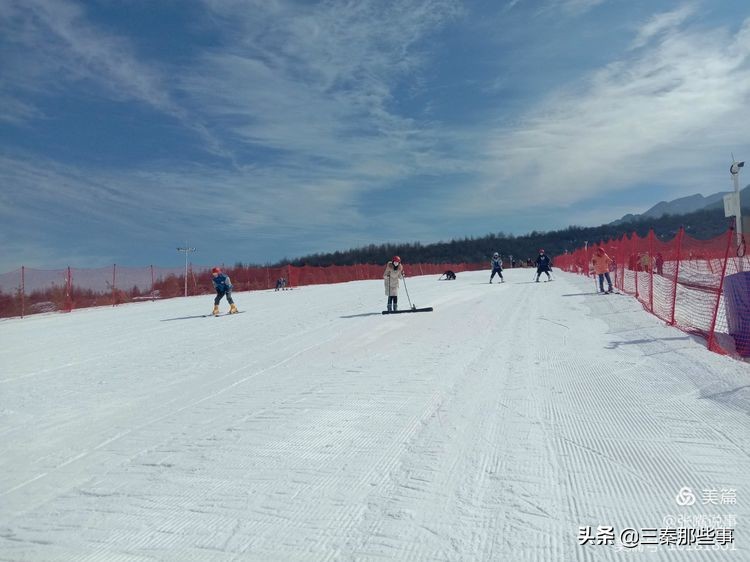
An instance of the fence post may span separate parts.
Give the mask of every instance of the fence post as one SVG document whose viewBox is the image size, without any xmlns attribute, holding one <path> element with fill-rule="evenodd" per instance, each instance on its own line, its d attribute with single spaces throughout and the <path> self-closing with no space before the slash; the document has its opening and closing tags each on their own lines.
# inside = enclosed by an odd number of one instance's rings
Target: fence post
<svg viewBox="0 0 750 562">
<path fill-rule="evenodd" d="M 153 265 L 150 266 L 151 280 L 151 299 L 153 303 L 155 300 L 155 289 L 154 270 Z"/>
<path fill-rule="evenodd" d="M 71 269 L 68 265 L 67 269 L 66 284 L 66 311 L 71 313 L 72 309 L 72 280 Z"/>
<path fill-rule="evenodd" d="M 723 286 L 726 273 L 729 253 L 730 247 L 731 249 L 734 233 L 734 227 L 730 226 L 728 233 L 728 237 L 720 281 L 720 283 L 716 297 L 716 303 L 714 309 L 711 326 L 709 332 L 708 345 L 708 349 L 712 351 L 720 351 L 720 349 L 714 349 L 715 333 L 715 329 L 721 297 L 723 290 Z"/>
<path fill-rule="evenodd" d="M 617 242 L 617 272 L 619 275 L 619 283 L 618 289 L 624 293 L 625 291 L 625 268 L 627 265 L 627 251 L 625 248 L 625 243 L 628 238 L 624 233 Z"/>
<path fill-rule="evenodd" d="M 631 255 L 633 256 L 634 277 L 635 289 L 635 298 L 638 299 L 639 298 L 638 283 L 638 271 L 639 261 L 638 256 L 636 252 L 636 240 L 638 237 L 637 233 L 634 231 L 632 235 Z"/>
<path fill-rule="evenodd" d="M 113 264 L 112 290 L 113 306 L 113 307 L 116 306 L 116 264 Z"/>
<path fill-rule="evenodd" d="M 20 296 L 21 298 L 21 318 L 25 317 L 24 316 L 25 310 L 25 266 L 21 266 L 21 294 Z"/>
<path fill-rule="evenodd" d="M 677 238 L 677 254 L 673 285 L 672 301 L 670 325 L 675 325 L 676 297 L 681 257 L 682 240 L 684 233 L 684 227 L 680 227 Z"/>
<path fill-rule="evenodd" d="M 654 311 L 653 300 L 653 281 L 654 283 L 653 274 L 653 253 L 654 231 L 652 227 L 649 231 L 649 298 L 649 309 L 652 315 Z"/>
</svg>

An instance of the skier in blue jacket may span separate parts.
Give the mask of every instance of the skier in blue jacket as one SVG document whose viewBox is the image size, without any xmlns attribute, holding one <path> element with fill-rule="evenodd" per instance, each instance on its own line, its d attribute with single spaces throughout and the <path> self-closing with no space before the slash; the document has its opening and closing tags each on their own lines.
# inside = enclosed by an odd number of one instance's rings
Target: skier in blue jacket
<svg viewBox="0 0 750 562">
<path fill-rule="evenodd" d="M 503 283 L 504 281 L 502 273 L 502 261 L 500 256 L 498 252 L 494 252 L 491 262 L 491 266 L 492 270 L 489 282 L 491 284 L 495 274 L 499 274 L 500 282 Z"/>
<path fill-rule="evenodd" d="M 214 300 L 213 316 L 219 316 L 219 302 L 225 295 L 230 306 L 229 314 L 233 314 L 238 312 L 237 308 L 233 301 L 231 293 L 233 288 L 229 276 L 223 273 L 220 268 L 214 267 L 212 270 L 213 282 L 216 292 L 216 296 Z"/>
</svg>

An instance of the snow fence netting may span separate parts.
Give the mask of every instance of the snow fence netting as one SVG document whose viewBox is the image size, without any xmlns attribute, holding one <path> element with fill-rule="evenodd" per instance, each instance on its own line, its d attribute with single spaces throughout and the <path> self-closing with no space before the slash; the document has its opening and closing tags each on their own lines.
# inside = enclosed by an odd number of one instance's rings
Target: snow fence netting
<svg viewBox="0 0 750 562">
<path fill-rule="evenodd" d="M 0 317 L 14 317 L 46 312 L 65 312 L 95 306 L 114 306 L 126 303 L 214 293 L 211 272 L 212 266 L 190 264 L 186 267 L 167 268 L 154 266 L 138 267 L 125 267 L 114 264 L 104 268 L 70 268 L 47 270 L 24 267 L 0 275 Z M 230 266 L 221 268 L 231 279 L 235 292 L 274 289 L 279 279 L 285 279 L 285 289 L 307 285 L 337 283 L 382 278 L 384 266 L 376 264 L 357 264 L 344 266 L 291 266 L 270 267 Z M 450 269 L 455 272 L 486 269 L 488 264 L 447 263 L 433 264 L 405 264 L 405 274 L 409 276 L 441 274 Z"/>
<path fill-rule="evenodd" d="M 615 286 L 622 292 L 633 296 L 643 304 L 644 308 L 664 321 L 685 331 L 706 338 L 708 347 L 713 351 L 744 357 L 750 357 L 750 277 L 750 259 L 746 256 L 744 239 L 731 228 L 726 233 L 709 240 L 693 239 L 682 228 L 672 240 L 664 240 L 655 236 L 653 229 L 643 238 L 635 233 L 588 246 L 556 258 L 555 264 L 565 271 L 592 276 L 591 259 L 599 246 L 613 259 L 610 269 Z"/>
</svg>

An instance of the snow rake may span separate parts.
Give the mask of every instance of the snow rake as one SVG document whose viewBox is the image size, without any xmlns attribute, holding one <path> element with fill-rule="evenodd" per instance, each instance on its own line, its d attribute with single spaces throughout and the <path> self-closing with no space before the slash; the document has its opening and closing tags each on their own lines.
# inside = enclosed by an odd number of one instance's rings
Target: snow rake
<svg viewBox="0 0 750 562">
<path fill-rule="evenodd" d="M 388 310 L 382 311 L 382 315 L 393 314 L 407 313 L 418 312 L 429 312 L 433 311 L 433 307 L 418 308 L 412 303 L 409 295 L 407 285 L 406 287 L 405 277 L 401 277 L 404 283 L 404 287 L 410 307 L 409 309 L 403 310 L 398 310 L 390 311 Z"/>
</svg>

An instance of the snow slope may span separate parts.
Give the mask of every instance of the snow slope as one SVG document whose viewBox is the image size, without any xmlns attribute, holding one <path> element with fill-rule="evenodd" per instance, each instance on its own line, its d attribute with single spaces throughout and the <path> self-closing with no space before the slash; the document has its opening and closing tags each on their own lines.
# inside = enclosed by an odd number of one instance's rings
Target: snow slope
<svg viewBox="0 0 750 562">
<path fill-rule="evenodd" d="M 437 282 L 437 275 L 407 279 L 409 293 L 417 306 L 435 306 L 435 312 L 382 317 L 385 298 L 380 280 L 310 287 L 292 291 L 239 293 L 234 298 L 244 314 L 217 318 L 195 317 L 211 311 L 211 297 L 197 297 L 0 321 L 0 560 L 704 560 L 750 560 L 750 366 L 706 351 L 705 344 L 659 322 L 630 297 L 593 295 L 593 281 L 559 273 L 555 283 L 531 283 L 529 270 L 506 271 L 507 284 L 487 285 L 488 272 L 460 273 L 456 282 Z M 700 515 L 715 517 L 713 527 L 735 527 L 734 551 L 672 552 L 665 545 L 623 551 L 618 538 L 622 528 L 701 527 Z M 579 545 L 579 526 L 614 526 L 615 545 Z M 682 487 L 691 487 L 698 502 L 680 507 L 675 499 Z"/>
</svg>

